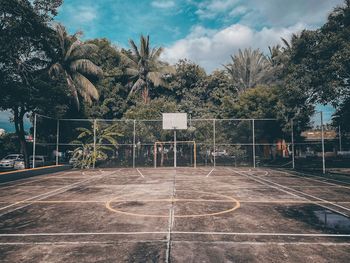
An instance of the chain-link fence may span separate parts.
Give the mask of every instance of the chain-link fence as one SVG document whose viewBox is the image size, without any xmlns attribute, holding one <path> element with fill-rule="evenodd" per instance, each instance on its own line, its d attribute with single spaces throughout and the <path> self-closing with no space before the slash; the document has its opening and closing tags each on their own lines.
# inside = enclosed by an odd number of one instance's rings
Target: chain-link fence
<svg viewBox="0 0 350 263">
<path fill-rule="evenodd" d="M 323 112 L 319 111 L 312 116 L 307 130 L 302 131 L 298 123 L 294 123 L 295 139 L 294 143 L 295 153 L 295 167 L 299 169 L 308 170 L 323 170 L 325 173 L 326 169 L 341 168 L 350 168 L 350 135 L 342 130 L 340 126 L 333 126 L 331 123 L 331 119 L 325 120 Z"/>
<path fill-rule="evenodd" d="M 299 123 L 292 120 L 284 126 L 276 119 L 189 119 L 188 129 L 176 131 L 176 148 L 174 143 L 174 131 L 162 129 L 162 120 L 133 120 L 129 119 L 115 120 L 87 119 L 63 119 L 57 120 L 36 114 L 34 122 L 34 143 L 33 147 L 34 155 L 43 155 L 56 164 L 69 164 L 82 168 L 105 167 L 170 167 L 174 165 L 175 147 L 178 166 L 190 167 L 199 166 L 231 166 L 297 168 L 306 169 L 322 169 L 349 166 L 349 150 L 350 142 L 349 137 L 338 128 L 323 123 L 321 113 L 317 113 L 312 119 L 307 130 L 301 130 Z"/>
</svg>

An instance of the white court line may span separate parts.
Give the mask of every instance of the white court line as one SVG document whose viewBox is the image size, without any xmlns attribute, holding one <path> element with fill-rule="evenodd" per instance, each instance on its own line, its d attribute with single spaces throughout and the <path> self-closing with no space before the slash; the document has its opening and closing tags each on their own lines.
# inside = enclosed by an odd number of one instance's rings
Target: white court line
<svg viewBox="0 0 350 263">
<path fill-rule="evenodd" d="M 209 232 L 205 231 L 201 232 L 191 231 L 172 231 L 172 234 L 195 235 L 211 235 L 226 236 L 224 235 L 233 236 L 289 236 L 294 237 L 292 236 L 299 237 L 350 237 L 350 234 L 338 234 L 316 233 L 292 233 L 258 232 Z M 143 231 L 139 232 L 81 232 L 51 233 L 28 233 L 6 234 L 0 234 L 0 237 L 23 237 L 52 236 L 90 236 L 92 235 L 97 236 L 120 235 L 148 235 L 152 234 L 159 235 L 167 235 L 169 231 Z"/>
<path fill-rule="evenodd" d="M 173 243 L 184 243 L 215 244 L 229 244 L 250 245 L 259 245 L 263 246 L 270 245 L 300 245 L 306 246 L 309 245 L 313 245 L 334 246 L 350 246 L 350 243 L 346 242 L 332 242 L 312 241 L 308 242 L 302 241 L 301 242 L 297 241 L 284 242 L 268 241 L 265 242 L 261 241 L 226 241 L 214 240 L 204 241 L 184 240 L 174 240 Z"/>
<path fill-rule="evenodd" d="M 214 168 L 206 175 L 206 177 L 210 177 L 208 176 L 216 169 Z"/>
<path fill-rule="evenodd" d="M 172 230 L 174 223 L 174 202 L 173 200 L 175 196 L 176 192 L 176 176 L 177 174 L 176 169 L 174 174 L 173 181 L 172 194 L 171 198 L 172 202 L 171 201 L 171 206 L 169 209 L 168 228 L 167 240 L 166 253 L 166 263 L 169 263 L 170 261 L 171 255 L 171 251 L 172 237 L 171 239 Z"/>
<path fill-rule="evenodd" d="M 341 208 L 343 207 L 336 204 L 326 200 L 310 195 L 306 194 L 303 192 L 290 188 L 287 187 L 271 181 L 262 179 L 261 177 L 255 177 L 252 175 L 249 176 L 238 172 L 235 173 L 237 173 L 246 177 L 250 179 L 278 190 L 294 196 L 295 197 L 310 201 L 310 203 L 313 203 L 329 210 L 333 211 L 346 217 L 350 217 L 348 215 L 337 210 L 318 203 L 307 198 L 293 193 L 289 191 L 279 188 L 282 187 L 288 189 L 292 191 L 298 192 L 311 197 L 318 200 L 323 201 L 328 204 L 330 204 Z M 280 187 L 278 187 L 271 185 L 270 186 L 271 183 L 280 186 Z M 349 210 L 350 212 L 350 209 L 345 208 L 345 210 Z M 265 183 L 267 182 L 270 183 L 270 184 Z"/>
<path fill-rule="evenodd" d="M 347 211 L 350 211 L 350 209 L 348 208 L 335 203 L 309 194 L 303 192 L 277 183 L 266 179 L 262 179 L 261 177 L 257 177 L 251 174 L 250 173 L 251 177 L 250 177 L 246 174 L 245 176 L 259 182 L 260 181 L 264 181 L 259 183 L 261 183 L 265 182 L 279 186 L 278 187 L 270 186 L 271 187 L 290 194 L 297 197 L 302 198 L 325 208 L 331 210 L 340 214 L 348 218 L 350 216 L 346 214 L 329 207 L 325 206 L 326 205 L 317 204 L 317 202 L 313 201 L 302 196 L 297 195 L 290 192 L 289 191 L 293 191 L 298 193 L 315 199 L 324 202 L 324 203 L 332 205 Z M 284 188 L 290 190 L 288 191 L 287 191 L 283 189 L 279 188 L 280 187 Z M 266 185 L 268 185 L 268 184 L 264 184 Z"/>
<path fill-rule="evenodd" d="M 44 176 L 44 178 L 41 178 L 33 180 L 35 176 L 24 178 L 7 182 L 1 183 L 0 183 L 0 189 L 4 189 L 12 187 L 17 187 L 15 186 L 24 185 L 33 182 L 41 181 L 49 179 L 52 177 L 58 178 L 58 175 L 54 175 L 58 173 L 65 172 L 61 175 L 66 175 L 72 173 L 73 173 L 73 171 L 59 171 L 60 172 L 50 173 L 48 176 L 47 174 L 39 175 L 39 177 L 42 176 Z M 1 185 L 5 185 L 3 184 L 11 184 L 6 186 L 1 187 Z M 24 183 L 23 180 L 26 180 Z M 19 184 L 16 183 L 19 182 Z"/>
<path fill-rule="evenodd" d="M 300 245 L 304 246 L 311 245 L 334 246 L 350 246 L 350 243 L 338 242 L 312 242 L 314 241 L 306 242 L 300 242 L 296 241 L 286 242 L 274 242 L 244 241 L 240 242 L 240 241 L 218 241 L 213 240 L 209 241 L 179 240 L 173 240 L 172 243 L 183 243 L 216 244 L 228 244 L 251 245 L 257 246 L 276 245 L 282 246 L 285 245 Z M 133 240 L 111 241 L 63 241 L 41 242 L 0 242 L 0 246 L 19 245 L 111 245 L 129 243 L 165 243 L 167 240 L 161 240 L 154 239 L 152 240 Z"/>
<path fill-rule="evenodd" d="M 315 179 L 311 178 L 306 178 L 302 176 L 300 176 L 297 174 L 304 175 L 314 177 L 321 178 L 325 180 L 329 180 L 337 182 L 344 183 L 348 185 L 349 183 L 342 181 L 329 178 L 314 175 L 298 172 L 290 173 L 285 171 L 277 170 L 277 172 L 283 173 L 288 175 L 292 175 L 298 178 L 300 178 L 315 181 L 322 183 L 328 184 L 329 185 L 333 185 L 338 187 L 350 189 L 350 187 L 325 181 Z"/>
<path fill-rule="evenodd" d="M 137 171 L 141 176 L 143 179 L 144 177 L 144 176 L 137 167 L 136 169 Z"/>
<path fill-rule="evenodd" d="M 350 211 L 350 209 L 346 207 L 342 206 L 330 201 L 320 198 L 310 194 L 308 194 L 304 192 L 297 190 L 294 189 L 287 186 L 282 185 L 272 181 L 266 179 L 258 178 L 264 181 L 269 182 L 292 191 L 302 194 L 307 196 L 318 200 L 326 203 L 329 204 L 336 206 L 347 211 Z M 348 214 L 347 217 L 349 217 Z"/>
<path fill-rule="evenodd" d="M 163 243 L 167 241 L 163 239 L 156 240 L 158 239 L 153 239 L 151 240 L 129 240 L 113 241 L 115 240 L 109 241 L 55 241 L 49 242 L 51 241 L 36 242 L 38 241 L 32 242 L 0 242 L 0 246 L 15 245 L 111 245 L 129 243 Z"/>
<path fill-rule="evenodd" d="M 62 187 L 58 189 L 32 197 L 4 207 L 1 207 L 0 210 L 6 209 L 21 203 L 22 202 L 32 201 L 33 199 L 37 199 L 35 201 L 39 201 L 46 198 L 62 193 L 70 189 L 71 189 L 77 185 L 82 184 L 89 181 L 93 181 L 93 180 L 102 178 L 102 175 L 98 175 L 91 178 L 81 181 L 65 186 Z M 29 202 L 22 206 L 16 208 L 9 211 L 3 212 L 5 213 L 0 214 L 0 217 L 7 214 L 23 208 L 28 206 L 32 204 L 32 203 Z M 119 170 L 115 171 L 109 174 L 112 174 L 118 171 Z M 37 200 L 38 197 L 42 197 L 38 199 Z"/>
</svg>

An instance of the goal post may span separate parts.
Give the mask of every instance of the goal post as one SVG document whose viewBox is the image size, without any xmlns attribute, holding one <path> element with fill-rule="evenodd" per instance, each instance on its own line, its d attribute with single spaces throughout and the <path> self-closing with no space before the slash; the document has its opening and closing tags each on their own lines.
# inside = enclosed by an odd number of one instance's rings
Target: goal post
<svg viewBox="0 0 350 263">
<path fill-rule="evenodd" d="M 158 161 L 157 157 L 159 152 L 158 149 L 159 146 L 162 146 L 163 152 L 164 150 L 164 146 L 168 145 L 172 145 L 175 146 L 175 142 L 173 141 L 156 141 L 154 144 L 154 168 L 157 168 L 157 161 Z M 185 144 L 189 145 L 193 145 L 193 151 L 190 152 L 191 155 L 193 155 L 193 167 L 196 168 L 197 164 L 197 151 L 196 142 L 194 141 L 177 141 L 176 143 L 180 145 L 184 145 Z M 174 151 L 174 156 L 175 158 L 176 154 Z M 174 147 L 173 147 L 175 152 L 176 148 Z M 163 153 L 160 154 L 164 154 L 164 152 Z"/>
</svg>

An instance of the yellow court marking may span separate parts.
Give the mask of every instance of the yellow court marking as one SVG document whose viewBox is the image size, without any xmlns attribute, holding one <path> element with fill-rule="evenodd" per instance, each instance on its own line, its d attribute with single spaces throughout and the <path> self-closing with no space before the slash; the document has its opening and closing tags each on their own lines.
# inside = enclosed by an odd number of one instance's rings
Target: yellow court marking
<svg viewBox="0 0 350 263">
<path fill-rule="evenodd" d="M 225 201 L 229 200 L 228 201 L 233 204 L 231 208 L 217 212 L 211 213 L 194 214 L 182 215 L 174 215 L 175 218 L 191 218 L 211 216 L 220 215 L 232 212 L 240 207 L 240 202 L 232 197 L 219 194 L 215 193 L 211 193 L 198 191 L 190 191 L 192 192 L 179 190 L 176 192 L 187 192 L 192 194 L 194 193 L 205 194 L 211 196 L 218 196 L 224 198 Z M 107 209 L 113 212 L 125 215 L 132 216 L 142 217 L 163 218 L 168 218 L 169 216 L 168 214 L 164 215 L 162 214 L 158 215 L 138 213 L 129 212 L 116 209 L 112 207 L 112 203 L 118 203 L 129 202 L 120 199 L 124 197 L 128 197 L 136 195 L 136 193 L 133 194 L 120 196 L 119 196 L 108 201 L 105 205 Z M 189 202 L 203 202 L 203 199 L 187 199 L 172 198 L 168 199 L 143 199 L 139 201 L 146 202 L 152 200 L 151 202 L 159 201 L 160 202 L 167 202 L 171 203 L 176 202 L 181 202 L 185 200 Z M 216 201 L 218 200 L 213 199 Z"/>
</svg>

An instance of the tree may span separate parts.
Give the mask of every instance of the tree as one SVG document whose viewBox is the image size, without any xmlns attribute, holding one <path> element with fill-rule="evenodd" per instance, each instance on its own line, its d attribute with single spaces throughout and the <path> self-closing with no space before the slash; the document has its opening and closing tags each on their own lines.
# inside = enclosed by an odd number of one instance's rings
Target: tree
<svg viewBox="0 0 350 263">
<path fill-rule="evenodd" d="M 39 0 L 35 1 L 0 0 L 0 64 L 0 84 L 2 91 L 2 95 L 0 98 L 0 108 L 4 110 L 11 110 L 13 114 L 13 121 L 15 125 L 16 133 L 21 146 L 21 150 L 24 155 L 26 167 L 29 167 L 28 152 L 27 145 L 25 139 L 26 132 L 23 123 L 24 115 L 49 105 L 53 106 L 57 104 L 56 100 L 60 100 L 65 97 L 61 92 L 61 97 L 55 98 L 51 94 L 47 97 L 43 96 L 53 87 L 49 83 L 43 80 L 49 62 L 52 49 L 52 37 L 54 32 L 48 25 L 61 2 L 60 0 L 52 1 Z"/>
<path fill-rule="evenodd" d="M 140 90 L 142 91 L 142 97 L 144 102 L 148 103 L 150 99 L 150 92 L 153 87 L 167 86 L 165 79 L 167 75 L 173 72 L 173 69 L 165 63 L 160 61 L 159 58 L 163 50 L 163 47 L 155 48 L 151 49 L 150 45 L 149 36 L 145 37 L 146 36 L 141 35 L 140 40 L 140 45 L 138 48 L 133 40 L 129 40 L 131 52 L 122 51 L 122 56 L 124 59 L 127 66 L 126 73 L 130 78 L 132 86 L 129 94 L 132 95 L 136 92 Z"/>
<path fill-rule="evenodd" d="M 89 168 L 98 161 L 104 161 L 108 159 L 108 153 L 113 153 L 116 148 L 118 144 L 117 138 L 123 135 L 118 131 L 118 124 L 107 125 L 103 125 L 97 124 L 96 126 L 92 125 L 91 129 L 82 127 L 76 129 L 79 133 L 77 140 L 75 140 L 71 143 L 81 145 L 73 150 L 73 157 L 76 161 L 75 160 L 74 166 L 82 169 Z M 94 148 L 94 126 L 96 129 L 96 144 Z"/>
<path fill-rule="evenodd" d="M 53 65 L 51 65 L 49 72 L 50 76 L 54 79 L 63 78 L 69 88 L 77 106 L 79 109 L 79 95 L 87 102 L 91 104 L 92 100 L 96 100 L 100 97 L 96 88 L 89 79 L 96 77 L 98 78 L 103 75 L 103 71 L 89 59 L 92 53 L 97 52 L 97 45 L 82 43 L 79 39 L 80 32 L 70 36 L 62 25 L 58 24 L 56 27 L 57 36 L 57 40 L 59 44 L 59 48 L 55 57 Z"/>
<path fill-rule="evenodd" d="M 206 88 L 206 80 L 207 76 L 204 69 L 198 65 L 191 61 L 185 59 L 179 61 L 175 66 L 175 73 L 170 80 L 169 86 L 170 90 L 167 95 L 178 103 L 180 110 L 187 112 L 191 112 L 191 115 L 198 117 L 202 115 L 205 110 L 204 106 L 208 96 Z"/>
<path fill-rule="evenodd" d="M 105 39 L 95 39 L 86 42 L 95 45 L 99 48 L 93 57 L 94 62 L 104 71 L 104 78 L 95 84 L 99 94 L 99 99 L 90 106 L 85 108 L 86 116 L 94 118 L 110 119 L 121 118 L 133 101 L 127 100 L 129 91 L 127 87 L 128 77 L 124 73 L 126 66 L 122 63 L 120 51 L 114 46 L 113 46 L 109 40 Z"/>
<path fill-rule="evenodd" d="M 343 103 L 350 95 L 350 84 L 349 80 L 350 76 L 350 51 L 350 0 L 345 0 L 344 4 L 335 8 L 330 14 L 326 23 L 320 29 L 314 30 L 305 30 L 300 34 L 298 38 L 292 38 L 291 43 L 288 49 L 289 58 L 289 65 L 287 69 L 287 81 L 296 88 L 304 91 L 307 94 L 309 102 L 326 104 L 330 103 L 336 106 Z"/>
<path fill-rule="evenodd" d="M 232 63 L 224 65 L 231 77 L 233 82 L 236 86 L 238 92 L 241 93 L 245 91 L 250 88 L 257 86 L 259 84 L 268 84 L 272 75 L 271 65 L 267 59 L 264 55 L 259 49 L 254 50 L 250 49 L 246 49 L 242 52 L 240 49 L 237 55 L 231 56 Z"/>
</svg>

